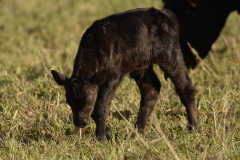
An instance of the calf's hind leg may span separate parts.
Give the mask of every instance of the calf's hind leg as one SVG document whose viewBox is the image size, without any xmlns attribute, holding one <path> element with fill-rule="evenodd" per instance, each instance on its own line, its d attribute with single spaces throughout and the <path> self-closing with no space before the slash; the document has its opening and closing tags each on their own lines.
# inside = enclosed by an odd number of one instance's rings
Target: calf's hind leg
<svg viewBox="0 0 240 160">
<path fill-rule="evenodd" d="M 168 67 L 163 67 L 161 66 L 166 76 L 170 78 L 173 83 L 175 87 L 175 89 L 181 101 L 184 105 L 186 108 L 188 123 L 189 121 L 188 128 L 190 130 L 197 129 L 197 120 L 195 108 L 195 101 L 194 92 L 194 88 L 183 63 L 178 63 L 177 67 L 175 68 L 171 68 L 171 65 L 168 65 Z"/>
<path fill-rule="evenodd" d="M 136 82 L 140 90 L 141 96 L 140 107 L 136 124 L 139 133 L 144 134 L 144 131 L 146 123 L 151 113 L 152 112 L 156 102 L 157 101 L 161 86 L 161 84 L 156 75 L 151 65 L 148 69 L 136 71 L 130 74 L 131 76 Z"/>
</svg>

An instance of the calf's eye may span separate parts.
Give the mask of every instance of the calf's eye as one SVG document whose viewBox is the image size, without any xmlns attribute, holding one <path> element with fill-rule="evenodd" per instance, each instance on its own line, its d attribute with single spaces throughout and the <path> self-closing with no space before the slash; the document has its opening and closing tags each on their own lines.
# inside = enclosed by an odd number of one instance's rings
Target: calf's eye
<svg viewBox="0 0 240 160">
<path fill-rule="evenodd" d="M 88 105 L 92 102 L 89 100 L 88 100 L 86 101 L 86 105 Z"/>
</svg>

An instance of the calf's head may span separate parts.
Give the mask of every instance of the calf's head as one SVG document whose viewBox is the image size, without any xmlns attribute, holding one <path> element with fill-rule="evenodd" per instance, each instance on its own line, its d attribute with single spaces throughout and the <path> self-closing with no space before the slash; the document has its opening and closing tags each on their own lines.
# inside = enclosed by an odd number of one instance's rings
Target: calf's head
<svg viewBox="0 0 240 160">
<path fill-rule="evenodd" d="M 97 96 L 97 86 L 91 83 L 89 79 L 83 77 L 79 78 L 68 78 L 62 74 L 56 71 L 52 70 L 51 72 L 54 79 L 58 85 L 64 86 L 65 90 L 67 104 L 71 107 L 73 115 L 73 121 L 75 126 L 83 128 L 84 127 L 89 123 L 89 121 L 92 111 L 93 111 Z"/>
</svg>

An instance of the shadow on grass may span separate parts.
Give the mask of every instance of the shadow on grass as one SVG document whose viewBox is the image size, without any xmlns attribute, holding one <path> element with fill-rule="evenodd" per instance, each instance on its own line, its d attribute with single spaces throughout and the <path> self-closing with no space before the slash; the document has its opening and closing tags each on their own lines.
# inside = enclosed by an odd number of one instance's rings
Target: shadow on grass
<svg viewBox="0 0 240 160">
<path fill-rule="evenodd" d="M 1 80 L 0 81 L 0 87 L 3 86 L 7 85 L 11 83 L 12 83 L 12 81 L 4 79 L 3 79 Z"/>
<path fill-rule="evenodd" d="M 112 115 L 113 117 L 119 120 L 124 120 L 124 118 L 127 120 L 129 120 L 131 113 L 129 110 L 126 110 L 122 111 L 117 112 L 119 111 L 117 111 L 113 112 Z"/>
</svg>

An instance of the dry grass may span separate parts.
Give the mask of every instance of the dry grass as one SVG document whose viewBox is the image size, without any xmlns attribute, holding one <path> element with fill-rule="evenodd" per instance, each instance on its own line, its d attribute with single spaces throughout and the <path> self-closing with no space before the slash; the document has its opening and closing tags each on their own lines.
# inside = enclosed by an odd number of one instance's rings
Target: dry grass
<svg viewBox="0 0 240 160">
<path fill-rule="evenodd" d="M 201 127 L 201 132 L 189 133 L 186 129 L 187 120 L 185 110 L 175 93 L 172 85 L 169 81 L 165 81 L 161 71 L 155 67 L 162 84 L 162 90 L 153 115 L 147 126 L 146 135 L 142 136 L 137 134 L 134 127 L 139 106 L 139 91 L 134 82 L 126 77 L 121 84 L 112 102 L 111 111 L 108 121 L 113 130 L 115 137 L 110 141 L 102 144 L 96 141 L 94 137 L 95 125 L 92 121 L 87 128 L 82 129 L 81 136 L 76 132 L 71 119 L 71 112 L 65 101 L 63 89 L 55 84 L 50 74 L 50 69 L 57 69 L 68 75 L 71 73 L 73 62 L 81 36 L 85 30 L 95 20 L 111 14 L 133 8 L 153 6 L 157 8 L 162 8 L 161 0 L 147 0 L 142 2 L 135 0 L 128 1 L 124 0 L 101 1 L 97 0 L 69 1 L 60 1 L 54 0 L 50 2 L 21 0 L 21 1 L 7 0 L 9 1 L 0 1 L 0 107 L 0 159 L 240 159 L 240 153 L 240 51 L 240 32 L 239 27 L 240 17 L 236 13 L 232 13 L 220 37 L 213 46 L 209 56 L 194 70 L 189 73 L 195 86 L 198 111 L 198 120 Z"/>
</svg>

